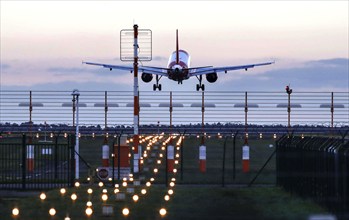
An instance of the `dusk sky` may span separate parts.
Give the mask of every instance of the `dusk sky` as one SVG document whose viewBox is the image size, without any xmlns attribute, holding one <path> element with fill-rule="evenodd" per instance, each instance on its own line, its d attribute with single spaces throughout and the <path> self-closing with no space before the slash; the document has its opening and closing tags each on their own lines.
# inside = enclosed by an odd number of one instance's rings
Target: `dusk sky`
<svg viewBox="0 0 349 220">
<path fill-rule="evenodd" d="M 235 91 L 261 90 L 266 91 L 282 91 L 287 84 L 299 91 L 349 91 L 349 79 L 348 66 L 349 58 L 348 33 L 349 1 L 188 1 L 32 1 L 0 1 L 1 15 L 1 89 L 68 90 L 76 88 L 82 90 L 132 90 L 133 77 L 130 73 L 116 70 L 110 71 L 99 67 L 82 65 L 81 61 L 88 61 L 130 65 L 119 60 L 120 29 L 131 29 L 135 22 L 142 29 L 151 29 L 153 34 L 153 60 L 142 64 L 165 67 L 170 54 L 175 48 L 175 30 L 179 28 L 180 46 L 191 54 L 192 66 L 214 65 L 221 66 L 247 64 L 258 62 L 276 61 L 275 65 L 255 68 L 248 71 L 236 71 L 220 74 L 216 84 L 211 84 L 204 80 L 206 91 L 224 90 Z M 176 90 L 195 91 L 196 78 L 185 81 L 180 85 L 163 77 L 160 82 L 164 90 Z M 140 89 L 151 91 L 154 82 L 146 84 L 139 79 Z"/>
</svg>

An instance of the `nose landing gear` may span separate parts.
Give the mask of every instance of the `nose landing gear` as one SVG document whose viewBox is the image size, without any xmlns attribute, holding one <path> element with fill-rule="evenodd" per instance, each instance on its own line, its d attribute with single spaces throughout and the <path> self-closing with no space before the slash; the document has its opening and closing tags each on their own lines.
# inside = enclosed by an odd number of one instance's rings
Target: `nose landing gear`
<svg viewBox="0 0 349 220">
<path fill-rule="evenodd" d="M 159 78 L 158 74 L 157 76 L 156 74 L 156 84 L 153 84 L 153 91 L 156 91 L 157 88 L 160 92 L 161 90 L 161 84 L 159 84 L 159 81 L 161 77 Z"/>
<path fill-rule="evenodd" d="M 206 85 L 202 84 L 202 75 L 198 76 L 197 77 L 198 81 L 199 79 L 199 84 L 196 85 L 196 90 L 199 91 L 201 89 L 203 92 L 205 90 L 205 86 Z"/>
</svg>

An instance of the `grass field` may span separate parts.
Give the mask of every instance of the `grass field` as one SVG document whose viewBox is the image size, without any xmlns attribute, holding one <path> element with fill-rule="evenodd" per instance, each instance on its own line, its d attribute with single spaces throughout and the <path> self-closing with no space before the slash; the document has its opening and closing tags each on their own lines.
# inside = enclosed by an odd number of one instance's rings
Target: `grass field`
<svg viewBox="0 0 349 220">
<path fill-rule="evenodd" d="M 160 208 L 166 208 L 167 214 L 164 219 L 307 219 L 308 216 L 313 214 L 326 213 L 324 209 L 307 200 L 303 200 L 295 196 L 289 194 L 276 187 L 236 188 L 226 188 L 202 186 L 174 186 L 174 193 L 167 202 L 164 199 L 168 189 L 163 186 L 154 185 L 147 189 L 147 194 L 143 195 L 139 194 L 140 188 L 136 188 L 135 193 L 141 196 L 137 203 L 133 202 L 131 194 L 127 194 L 125 202 L 115 201 L 114 194 L 110 188 L 108 188 L 108 194 L 109 198 L 106 204 L 112 205 L 114 213 L 111 218 L 102 215 L 102 205 L 104 204 L 100 197 L 102 188 L 91 187 L 94 191 L 91 197 L 86 193 L 87 187 L 75 188 L 68 189 L 65 196 L 61 196 L 58 189 L 46 192 L 47 198 L 43 203 L 39 198 L 39 191 L 35 197 L 19 198 L 0 198 L 0 207 L 1 219 L 14 219 L 10 211 L 16 206 L 20 211 L 19 219 L 34 219 L 38 220 L 55 219 L 64 219 L 67 215 L 72 219 L 147 219 L 151 220 L 158 219 L 162 219 L 159 213 Z M 92 201 L 93 213 L 91 217 L 87 218 L 85 211 L 87 201 Z M 122 215 L 122 210 L 125 206 L 131 211 L 127 218 Z M 51 208 L 55 208 L 57 212 L 56 217 L 50 217 L 48 211 Z M 78 198 L 74 203 L 70 198 L 71 193 L 76 193 Z"/>
<path fill-rule="evenodd" d="M 184 140 L 183 149 L 183 177 L 180 172 L 169 175 L 169 179 L 176 177 L 176 184 L 174 192 L 169 201 L 163 200 L 168 190 L 164 185 L 165 175 L 164 157 L 159 159 L 159 154 L 165 152 L 160 150 L 152 150 L 157 154 L 156 158 L 149 158 L 144 160 L 144 167 L 148 167 L 150 171 L 141 173 L 148 180 L 155 176 L 155 183 L 150 187 L 146 187 L 144 180 L 141 186 L 135 186 L 135 192 L 140 198 L 136 204 L 132 199 L 133 193 L 126 194 L 126 201 L 115 201 L 115 195 L 110 183 L 107 188 L 109 199 L 105 203 L 112 206 L 114 213 L 111 217 L 102 216 L 102 207 L 104 203 L 101 199 L 102 191 L 92 180 L 92 185 L 85 184 L 81 187 L 67 189 L 66 195 L 61 196 L 58 189 L 47 191 L 47 198 L 43 203 L 39 198 L 40 191 L 34 196 L 22 198 L 15 196 L 0 197 L 0 219 L 14 219 L 10 212 L 14 207 L 18 207 L 21 215 L 16 219 L 64 219 L 67 215 L 72 219 L 86 219 L 85 210 L 87 201 L 93 201 L 93 215 L 87 219 L 126 219 L 122 214 L 122 209 L 126 207 L 131 211 L 127 219 L 162 219 L 159 213 L 160 208 L 166 208 L 167 212 L 165 219 L 306 219 L 310 215 L 316 213 L 325 213 L 326 211 L 309 200 L 303 200 L 295 195 L 291 195 L 275 186 L 275 157 L 270 161 L 256 182 L 256 186 L 246 187 L 276 148 L 268 145 L 275 144 L 273 139 L 261 139 L 249 140 L 250 152 L 250 172 L 242 173 L 242 154 L 241 150 L 244 143 L 240 137 L 236 141 L 236 179 L 233 178 L 233 138 L 227 138 L 225 161 L 225 184 L 232 184 L 227 188 L 219 187 L 222 183 L 224 139 L 215 138 L 207 139 L 205 143 L 207 147 L 207 170 L 204 174 L 199 172 L 199 151 L 200 139 L 193 137 L 188 137 Z M 83 158 L 93 169 L 101 165 L 101 161 L 103 138 L 82 137 L 80 141 L 80 153 Z M 49 217 L 48 210 L 53 207 L 58 211 L 55 217 Z M 88 175 L 87 170 L 83 168 L 81 172 L 83 182 Z M 76 193 L 79 197 L 74 203 L 70 198 L 71 193 Z M 90 186 L 95 193 L 88 195 L 86 191 Z M 140 192 L 144 187 L 148 190 L 144 196 Z M 154 167 L 160 169 L 156 175 L 152 171 Z M 127 192 L 126 187 L 120 187 L 121 192 Z M 155 164 L 158 159 L 162 161 L 161 165 Z M 114 140 L 109 140 L 110 147 Z M 176 167 L 180 170 L 180 164 Z"/>
</svg>

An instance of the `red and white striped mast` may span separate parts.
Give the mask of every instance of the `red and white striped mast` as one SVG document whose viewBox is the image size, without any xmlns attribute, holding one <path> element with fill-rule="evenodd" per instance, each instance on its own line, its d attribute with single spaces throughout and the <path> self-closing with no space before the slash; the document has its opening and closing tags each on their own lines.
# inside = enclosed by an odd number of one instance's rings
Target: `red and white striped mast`
<svg viewBox="0 0 349 220">
<path fill-rule="evenodd" d="M 138 174 L 139 170 L 139 159 L 140 155 L 138 151 L 139 141 L 139 99 L 138 94 L 139 96 L 138 79 L 138 26 L 136 23 L 133 27 L 134 31 L 134 61 L 133 65 L 134 69 L 134 126 L 133 147 L 134 151 L 133 172 Z"/>
</svg>

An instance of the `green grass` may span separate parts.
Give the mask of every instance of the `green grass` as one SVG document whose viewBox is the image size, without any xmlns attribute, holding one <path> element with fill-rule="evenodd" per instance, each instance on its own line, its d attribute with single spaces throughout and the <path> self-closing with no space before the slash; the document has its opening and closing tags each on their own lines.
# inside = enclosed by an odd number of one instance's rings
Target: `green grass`
<svg viewBox="0 0 349 220">
<path fill-rule="evenodd" d="M 17 207 L 21 210 L 19 219 L 27 220 L 32 219 L 38 220 L 45 219 L 64 219 L 65 216 L 69 215 L 71 219 L 87 219 L 84 211 L 86 207 L 86 201 L 91 200 L 93 204 L 93 215 L 88 219 L 125 219 L 121 212 L 124 207 L 128 207 L 131 210 L 128 219 L 160 219 L 159 210 L 163 207 L 167 209 L 167 215 L 165 219 L 307 219 L 308 216 L 315 213 L 326 213 L 326 211 L 309 200 L 304 200 L 289 194 L 278 188 L 274 187 L 268 188 L 264 187 L 250 188 L 227 188 L 200 186 L 174 186 L 174 194 L 167 203 L 163 198 L 168 189 L 163 186 L 157 185 L 152 185 L 148 190 L 146 195 L 140 195 L 140 187 L 136 188 L 136 193 L 141 196 L 139 200 L 136 204 L 131 200 L 132 194 L 127 194 L 126 201 L 120 202 L 115 200 L 113 194 L 112 189 L 108 188 L 109 199 L 107 203 L 113 206 L 114 213 L 112 218 L 103 216 L 101 211 L 103 202 L 100 197 L 102 189 L 93 187 L 94 192 L 90 198 L 86 192 L 87 187 L 76 188 L 68 189 L 67 194 L 63 197 L 59 194 L 59 190 L 52 190 L 47 192 L 47 198 L 44 202 L 40 201 L 38 191 L 37 196 L 25 198 L 0 199 L 0 207 L 1 219 L 12 219 L 11 214 L 12 207 Z M 49 217 L 48 210 L 53 207 L 57 210 L 57 215 L 53 218 Z M 74 203 L 70 200 L 70 196 L 73 192 L 78 194 L 78 199 Z"/>
<path fill-rule="evenodd" d="M 102 212 L 101 188 L 90 185 L 94 190 L 93 196 L 89 196 L 86 192 L 89 185 L 78 188 L 69 188 L 66 196 L 62 197 L 58 189 L 47 191 L 47 198 L 43 203 L 39 198 L 40 191 L 34 196 L 23 198 L 14 197 L 10 198 L 0 197 L 0 219 L 12 219 L 11 210 L 15 207 L 20 208 L 20 219 L 28 220 L 55 219 L 63 219 L 68 215 L 73 219 L 86 219 L 85 210 L 87 201 L 91 200 L 93 204 L 93 215 L 88 219 L 124 219 L 121 212 L 124 207 L 131 209 L 128 219 L 161 219 L 158 209 L 165 207 L 168 212 L 166 219 L 306 219 L 310 214 L 327 212 L 311 201 L 303 199 L 285 192 L 281 189 L 276 187 L 264 187 L 236 188 L 238 184 L 248 184 L 276 148 L 269 148 L 269 144 L 275 144 L 273 139 L 260 139 L 249 140 L 250 152 L 250 173 L 242 173 L 241 149 L 244 143 L 243 139 L 237 139 L 236 146 L 236 178 L 233 180 L 233 144 L 232 139 L 228 139 L 226 146 L 225 177 L 225 184 L 234 184 L 234 188 L 222 188 L 216 186 L 221 184 L 222 176 L 223 149 L 224 139 L 211 138 L 206 140 L 207 152 L 207 173 L 199 173 L 198 150 L 201 141 L 195 137 L 189 137 L 184 140 L 183 181 L 179 171 L 176 175 L 170 174 L 169 179 L 175 176 L 178 184 L 175 188 L 175 192 L 168 203 L 164 201 L 167 189 L 164 185 L 165 176 L 164 157 L 161 166 L 155 165 L 157 158 L 153 158 L 153 164 L 145 160 L 144 167 L 149 167 L 151 171 L 142 173 L 148 179 L 155 175 L 151 172 L 154 167 L 159 167 L 159 173 L 155 176 L 157 184 L 149 188 L 146 196 L 140 195 L 141 187 L 136 187 L 136 193 L 141 196 L 139 202 L 135 203 L 131 200 L 131 195 L 127 193 L 127 200 L 122 202 L 116 201 L 111 187 L 107 188 L 109 197 L 108 204 L 112 205 L 114 212 L 113 217 L 103 217 Z M 104 139 L 100 137 L 94 138 L 83 137 L 80 141 L 80 155 L 94 168 L 101 166 L 101 149 Z M 257 180 L 256 184 L 268 184 L 268 186 L 275 184 L 275 156 L 266 167 L 262 174 Z M 52 207 L 56 208 L 58 214 L 52 218 L 48 214 L 48 210 Z M 74 204 L 70 198 L 71 193 L 78 193 L 78 199 Z M 88 174 L 85 170 L 80 173 L 83 180 Z M 113 140 L 109 140 L 110 147 Z M 60 143 L 65 139 L 61 138 Z"/>
</svg>

